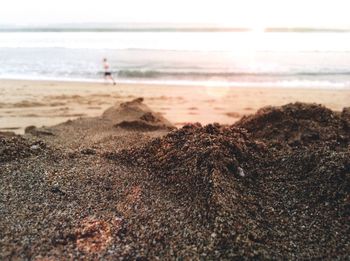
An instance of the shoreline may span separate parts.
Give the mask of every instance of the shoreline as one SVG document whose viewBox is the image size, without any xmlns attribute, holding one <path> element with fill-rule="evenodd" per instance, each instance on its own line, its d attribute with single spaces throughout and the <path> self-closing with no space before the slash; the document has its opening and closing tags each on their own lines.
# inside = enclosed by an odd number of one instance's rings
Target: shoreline
<svg viewBox="0 0 350 261">
<path fill-rule="evenodd" d="M 336 111 L 341 111 L 343 107 L 348 107 L 350 99 L 350 89 L 329 89 L 269 87 L 243 87 L 171 85 L 157 84 L 120 83 L 116 86 L 90 82 L 81 82 L 22 80 L 0 80 L 0 94 L 2 98 L 0 102 L 0 130 L 11 130 L 17 133 L 23 133 L 25 127 L 32 125 L 39 127 L 53 125 L 81 117 L 94 117 L 99 115 L 107 108 L 116 104 L 140 97 L 145 98 L 145 104 L 171 121 L 175 126 L 180 127 L 187 123 L 199 122 L 205 124 L 216 122 L 223 124 L 232 124 L 243 116 L 252 114 L 262 107 L 269 106 L 278 106 L 295 102 L 318 103 Z"/>
<path fill-rule="evenodd" d="M 345 85 L 342 83 L 331 83 L 327 81 L 322 82 L 322 81 L 315 82 L 311 81 L 300 81 L 296 80 L 292 81 L 260 82 L 251 82 L 247 81 L 233 82 L 222 80 L 213 81 L 209 79 L 195 80 L 174 80 L 176 79 L 168 80 L 164 79 L 160 80 L 149 80 L 139 79 L 135 80 L 116 77 L 115 78 L 117 83 L 124 85 L 154 85 L 168 87 L 176 86 L 177 87 L 209 87 L 216 88 L 220 87 L 231 88 L 264 88 L 273 89 L 277 88 L 288 89 L 305 89 L 328 90 L 350 90 L 350 85 Z M 105 83 L 103 79 L 94 79 L 78 78 L 74 79 L 70 78 L 25 78 L 27 77 L 19 78 L 8 78 L 0 78 L 0 82 L 5 81 L 45 82 L 64 83 L 78 83 L 103 84 Z"/>
</svg>

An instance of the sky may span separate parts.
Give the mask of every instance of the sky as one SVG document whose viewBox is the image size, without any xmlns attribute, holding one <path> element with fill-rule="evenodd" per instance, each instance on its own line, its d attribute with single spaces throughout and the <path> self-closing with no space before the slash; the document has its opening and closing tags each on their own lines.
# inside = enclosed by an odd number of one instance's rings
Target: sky
<svg viewBox="0 0 350 261">
<path fill-rule="evenodd" d="M 350 0 L 170 0 L 62 0 L 14 0 L 8 1 L 4 0 L 1 4 L 0 13 L 0 24 L 35 25 L 42 25 L 64 23 L 89 23 L 94 22 L 103 23 L 180 23 L 213 24 L 225 26 L 258 28 L 269 27 L 333 27 L 350 28 Z"/>
</svg>

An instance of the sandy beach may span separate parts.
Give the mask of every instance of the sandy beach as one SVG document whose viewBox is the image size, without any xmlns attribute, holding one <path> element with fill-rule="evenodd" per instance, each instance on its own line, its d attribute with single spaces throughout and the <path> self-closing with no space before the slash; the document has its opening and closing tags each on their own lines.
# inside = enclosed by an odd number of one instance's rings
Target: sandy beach
<svg viewBox="0 0 350 261">
<path fill-rule="evenodd" d="M 219 121 L 221 117 L 233 121 L 239 118 L 223 116 L 225 112 L 242 113 L 247 105 L 253 113 L 257 105 L 246 102 L 236 90 L 225 94 L 242 98 L 238 106 L 232 97 L 210 95 L 199 88 L 194 89 L 175 87 L 170 91 L 154 86 L 122 86 L 118 89 L 93 85 L 70 84 L 55 88 L 54 94 L 48 86 L 42 95 L 45 83 L 41 83 L 41 88 L 32 86 L 40 98 L 24 97 L 6 102 L 16 104 L 18 112 L 36 109 L 46 113 L 46 120 L 58 110 L 47 105 L 62 101 L 69 108 L 67 114 L 80 113 L 90 106 L 99 106 L 95 113 L 117 100 L 127 99 L 132 90 L 145 98 L 137 98 L 111 106 L 95 117 L 66 115 L 56 120 L 79 117 L 56 125 L 41 128 L 27 127 L 23 136 L 8 132 L 0 132 L 0 260 L 180 260 L 285 259 L 291 260 L 310 259 L 347 259 L 349 255 L 349 244 L 350 131 L 350 108 L 344 108 L 339 113 L 320 105 L 307 103 L 295 103 L 282 106 L 265 108 L 230 125 L 210 124 L 205 126 L 190 124 L 178 129 L 162 115 L 167 113 L 172 121 L 183 117 L 187 120 Z M 239 89 L 252 101 L 257 99 L 254 93 L 281 103 L 282 90 Z M 345 92 L 300 91 L 299 95 L 307 93 L 303 98 L 327 97 L 341 97 L 345 103 Z M 154 107 L 167 106 L 160 114 L 150 108 L 146 101 Z M 297 91 L 288 90 L 289 99 L 296 98 Z M 198 91 L 193 102 L 185 94 Z M 206 118 L 202 108 L 216 113 Z M 28 117 L 28 124 L 33 125 L 38 117 Z M 65 94 L 56 95 L 59 88 L 65 89 Z M 176 108 L 184 108 L 178 115 Z"/>
<path fill-rule="evenodd" d="M 283 89 L 279 88 L 233 88 L 194 86 L 170 86 L 135 84 L 108 85 L 92 83 L 30 81 L 0 81 L 0 249 L 0 260 L 126 260 L 173 260 L 292 259 L 347 259 L 349 251 L 349 237 L 350 137 L 350 90 Z"/>
<path fill-rule="evenodd" d="M 57 124 L 70 119 L 76 119 L 80 117 L 89 117 L 101 115 L 105 109 L 115 104 L 143 96 L 147 105 L 155 111 L 160 113 L 176 126 L 181 128 L 185 123 L 196 122 L 204 124 L 216 122 L 223 124 L 232 124 L 243 116 L 254 113 L 260 108 L 267 106 L 277 106 L 297 101 L 302 102 L 321 104 L 337 112 L 350 105 L 350 90 L 342 90 L 295 88 L 258 88 L 250 87 L 240 88 L 236 87 L 194 86 L 167 86 L 151 84 L 120 84 L 116 86 L 99 83 L 40 81 L 0 80 L 0 130 L 8 130 L 23 133 L 25 127 L 32 125 L 39 127 Z"/>
</svg>

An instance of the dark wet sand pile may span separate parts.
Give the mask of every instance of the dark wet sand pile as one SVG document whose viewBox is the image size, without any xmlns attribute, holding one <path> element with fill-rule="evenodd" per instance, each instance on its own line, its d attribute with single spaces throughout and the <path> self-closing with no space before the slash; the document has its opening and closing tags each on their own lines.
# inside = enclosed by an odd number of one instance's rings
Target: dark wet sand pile
<svg viewBox="0 0 350 261">
<path fill-rule="evenodd" d="M 51 260 L 74 259 L 156 259 L 222 259 L 249 258 L 280 259 L 348 259 L 350 251 L 350 110 L 346 109 L 338 113 L 318 105 L 297 103 L 278 107 L 265 108 L 231 126 L 194 124 L 169 132 L 173 127 L 168 121 L 153 112 L 138 99 L 107 110 L 102 117 L 79 119 L 48 128 L 29 128 L 25 137 L 0 135 L 0 260 L 10 258 Z"/>
</svg>

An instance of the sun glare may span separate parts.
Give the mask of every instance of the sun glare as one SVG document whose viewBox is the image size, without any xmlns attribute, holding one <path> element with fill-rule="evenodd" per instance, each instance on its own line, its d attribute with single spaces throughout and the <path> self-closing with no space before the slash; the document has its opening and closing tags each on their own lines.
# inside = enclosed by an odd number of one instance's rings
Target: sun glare
<svg viewBox="0 0 350 261">
<path fill-rule="evenodd" d="M 265 32 L 266 27 L 264 25 L 260 24 L 257 24 L 252 26 L 248 29 L 250 29 L 252 33 L 257 34 L 261 34 Z"/>
</svg>

